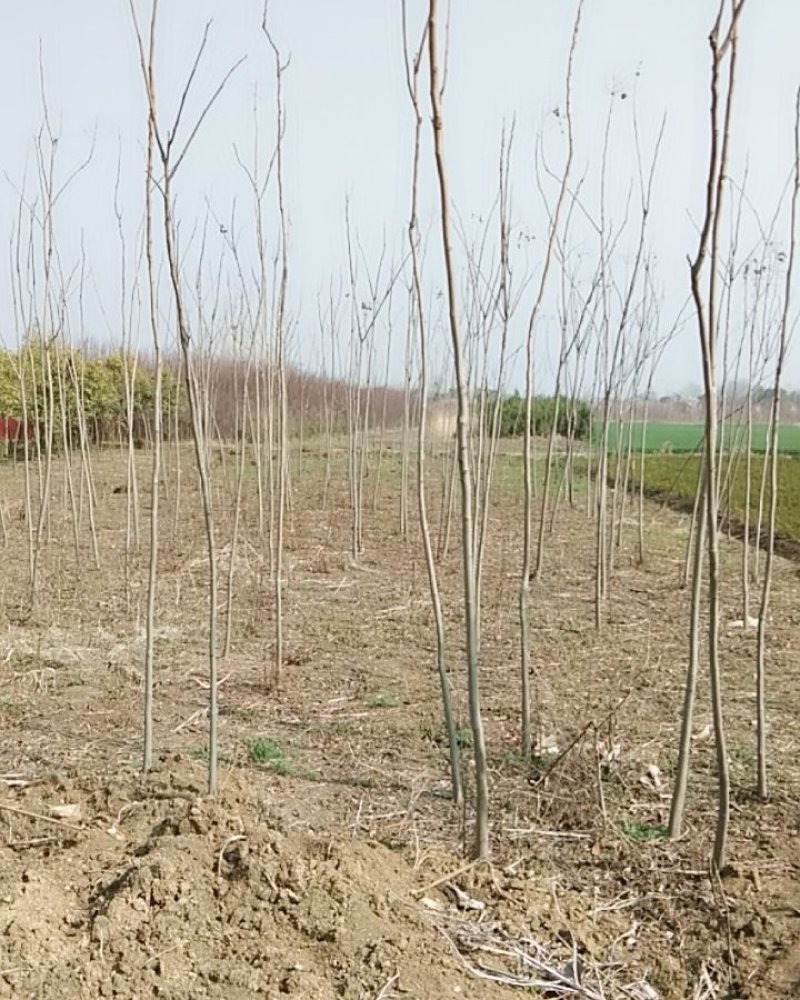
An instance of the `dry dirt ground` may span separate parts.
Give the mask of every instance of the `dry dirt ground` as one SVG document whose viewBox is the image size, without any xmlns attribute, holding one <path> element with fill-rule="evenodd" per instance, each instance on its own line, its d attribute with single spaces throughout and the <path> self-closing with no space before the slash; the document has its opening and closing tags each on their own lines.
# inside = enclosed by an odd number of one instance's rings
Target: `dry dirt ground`
<svg viewBox="0 0 800 1000">
<path fill-rule="evenodd" d="M 492 783 L 493 864 L 467 864 L 472 818 L 449 805 L 427 582 L 411 504 L 411 541 L 398 534 L 398 458 L 386 458 L 374 511 L 375 465 L 367 482 L 364 556 L 351 560 L 347 498 L 340 461 L 323 511 L 324 459 L 313 451 L 295 457 L 285 585 L 286 668 L 279 693 L 264 687 L 275 635 L 267 547 L 259 542 L 252 468 L 245 484 L 245 512 L 235 559 L 232 648 L 220 666 L 221 791 L 214 800 L 206 797 L 206 559 L 195 485 L 187 450 L 177 510 L 174 474 L 162 505 L 156 701 L 157 768 L 146 778 L 139 772 L 146 560 L 126 553 L 127 495 L 113 492 L 124 480 L 124 461 L 113 455 L 96 456 L 100 569 L 94 569 L 84 496 L 78 573 L 60 465 L 54 472 L 51 542 L 43 553 L 41 594 L 34 614 L 23 615 L 27 550 L 22 471 L 0 465 L 0 495 L 7 533 L 0 587 L 0 998 L 280 998 L 504 998 L 531 995 L 525 984 L 544 983 L 538 995 L 620 998 L 764 998 L 800 996 L 800 772 L 797 565 L 777 563 L 769 633 L 770 800 L 754 801 L 754 635 L 737 627 L 739 542 L 724 542 L 723 672 L 732 776 L 731 866 L 722 879 L 709 877 L 715 781 L 706 676 L 700 680 L 686 835 L 677 844 L 664 840 L 686 659 L 687 594 L 679 586 L 687 526 L 684 516 L 647 506 L 648 561 L 635 565 L 633 524 L 627 525 L 601 635 L 594 629 L 592 595 L 593 531 L 581 494 L 577 510 L 561 509 L 547 547 L 543 582 L 532 587 L 533 657 L 543 736 L 542 755 L 526 767 L 519 754 L 517 590 L 520 559 L 519 459 L 504 458 L 498 470 L 483 580 L 481 671 Z M 462 725 L 466 720 L 458 554 L 454 547 L 441 566 L 452 675 Z M 223 622 L 230 555 L 232 455 L 216 463 Z M 148 504 L 142 499 L 142 550 L 146 549 Z M 140 455 L 139 476 L 147 482 L 147 455 Z"/>
</svg>

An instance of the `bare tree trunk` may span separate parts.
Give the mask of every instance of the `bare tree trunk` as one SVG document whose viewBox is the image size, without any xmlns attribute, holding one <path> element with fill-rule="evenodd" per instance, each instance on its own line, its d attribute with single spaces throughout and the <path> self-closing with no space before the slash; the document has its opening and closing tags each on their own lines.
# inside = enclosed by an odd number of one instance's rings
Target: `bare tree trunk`
<svg viewBox="0 0 800 1000">
<path fill-rule="evenodd" d="M 719 652 L 720 575 L 718 510 L 717 430 L 718 426 L 716 370 L 717 292 L 719 230 L 722 212 L 722 199 L 727 163 L 735 74 L 738 20 L 745 0 L 731 0 L 731 24 L 721 44 L 719 34 L 726 0 L 720 0 L 719 12 L 709 38 L 712 56 L 710 97 L 711 147 L 707 184 L 705 216 L 696 257 L 691 265 L 691 290 L 696 309 L 703 367 L 705 422 L 705 496 L 707 527 L 709 622 L 708 626 L 709 668 L 718 778 L 718 813 L 712 864 L 720 871 L 726 862 L 730 804 L 730 777 L 724 725 Z M 719 75 L 728 48 L 730 52 L 727 96 L 725 104 L 721 145 L 719 134 Z M 710 259 L 708 287 L 706 298 L 701 288 L 702 272 L 710 248 Z"/>
<path fill-rule="evenodd" d="M 218 753 L 217 614 L 217 557 L 213 500 L 210 476 L 207 436 L 209 429 L 203 418 L 203 399 L 192 364 L 191 341 L 176 240 L 176 226 L 173 214 L 172 182 L 206 116 L 239 63 L 228 71 L 204 108 L 179 153 L 174 147 L 185 102 L 204 51 L 210 23 L 207 27 L 184 87 L 175 120 L 164 138 L 160 130 L 156 110 L 152 65 L 155 45 L 155 28 L 158 0 L 153 0 L 149 44 L 149 70 L 132 0 L 130 6 L 139 46 L 141 70 L 148 104 L 150 127 L 161 165 L 160 191 L 162 204 L 164 240 L 184 374 L 203 512 L 209 565 L 208 590 L 209 731 L 208 760 L 208 791 L 212 796 L 217 790 Z"/>
<path fill-rule="evenodd" d="M 798 88 L 795 109 L 794 181 L 791 202 L 789 248 L 778 350 L 773 386 L 772 407 L 768 453 L 765 457 L 765 463 L 769 462 L 769 495 L 768 532 L 757 634 L 757 672 L 756 691 L 757 713 L 757 792 L 760 799 L 765 800 L 768 795 L 767 760 L 766 661 L 766 634 L 772 578 L 779 480 L 778 471 L 778 444 L 780 425 L 781 382 L 790 334 L 790 308 L 796 245 L 796 229 L 798 198 L 800 191 L 800 90 Z"/>
<path fill-rule="evenodd" d="M 471 410 L 467 395 L 462 342 L 458 325 L 456 280 L 450 234 L 450 207 L 443 145 L 442 98 L 438 63 L 437 0 L 429 0 L 428 45 L 433 135 L 440 201 L 442 244 L 447 282 L 449 320 L 454 359 L 458 407 L 457 437 L 461 492 L 463 575 L 470 716 L 475 766 L 476 816 L 474 852 L 477 858 L 487 859 L 491 851 L 489 835 L 489 789 L 486 750 L 480 699 L 480 684 L 477 651 L 477 619 L 479 612 L 475 598 L 475 569 L 473 545 L 472 476 L 469 458 Z"/>
<path fill-rule="evenodd" d="M 286 371 L 286 297 L 288 277 L 288 223 L 285 203 L 283 157 L 283 142 L 285 126 L 282 85 L 284 71 L 287 64 L 282 62 L 280 52 L 267 27 L 267 6 L 265 1 L 262 22 L 262 30 L 273 53 L 275 70 L 277 126 L 276 145 L 276 172 L 278 207 L 280 230 L 278 301 L 275 322 L 275 336 L 278 390 L 277 459 L 277 521 L 276 525 L 274 577 L 275 612 L 275 642 L 271 688 L 278 689 L 281 683 L 284 653 L 283 586 L 284 527 L 287 502 L 288 464 L 288 413 Z"/>
<path fill-rule="evenodd" d="M 500 331 L 500 346 L 497 375 L 490 407 L 491 423 L 483 432 L 486 439 L 482 448 L 483 460 L 478 469 L 476 520 L 480 511 L 476 542 L 476 598 L 479 609 L 482 603 L 482 589 L 485 546 L 488 537 L 491 493 L 500 434 L 508 334 L 516 303 L 512 283 L 513 276 L 510 261 L 510 236 L 511 228 L 509 180 L 513 139 L 513 128 L 506 139 L 505 131 L 502 136 L 499 163 L 499 265 L 496 307 L 499 313 Z M 488 374 L 486 370 L 490 326 L 488 320 L 484 320 L 484 373 L 482 396 L 486 396 Z M 483 411 L 479 419 L 481 428 L 487 423 L 486 409 L 489 405 L 487 400 L 482 406 Z"/>
<path fill-rule="evenodd" d="M 389 388 L 392 335 L 391 301 L 389 305 L 387 339 L 386 363 L 382 390 L 383 394 L 380 429 L 378 451 L 372 507 L 373 511 L 377 511 L 379 502 L 382 468 L 384 456 L 387 416 L 387 407 Z"/>
<path fill-rule="evenodd" d="M 437 549 L 437 560 L 441 562 L 446 559 L 449 553 L 455 492 L 458 468 L 457 445 L 455 443 L 444 452 L 445 462 L 445 473 L 443 480 L 442 500 Z"/>
<path fill-rule="evenodd" d="M 753 411 L 752 406 L 753 387 L 752 382 L 754 374 L 753 367 L 753 335 L 751 330 L 750 339 L 749 371 L 746 406 L 745 477 L 745 491 L 743 517 L 742 558 L 742 605 L 743 627 L 747 629 L 750 623 L 750 545 L 752 490 Z"/>
<path fill-rule="evenodd" d="M 445 626 L 439 585 L 432 545 L 427 509 L 425 468 L 428 364 L 420 269 L 417 206 L 421 131 L 423 122 L 419 98 L 419 75 L 427 32 L 427 25 L 412 61 L 408 47 L 406 13 L 406 2 L 402 2 L 402 22 L 405 64 L 408 89 L 414 112 L 414 127 L 411 204 L 408 231 L 412 268 L 412 305 L 416 311 L 411 313 L 409 331 L 412 330 L 414 315 L 419 331 L 420 363 L 419 408 L 417 446 L 417 496 L 420 525 L 437 640 L 437 665 L 449 754 L 452 799 L 455 806 L 461 806 L 463 799 L 463 788 L 461 772 L 460 749 L 454 716 L 445 652 Z M 406 361 L 410 364 L 410 344 L 407 344 Z M 410 370 L 407 370 L 407 394 L 410 381 Z M 408 403 L 406 396 L 406 415 Z"/>
<path fill-rule="evenodd" d="M 40 140 L 38 152 L 41 192 L 44 204 L 44 215 L 42 223 L 43 285 L 39 335 L 39 353 L 41 365 L 42 395 L 42 413 L 41 418 L 45 431 L 43 473 L 41 461 L 41 435 L 39 431 L 37 452 L 40 458 L 40 501 L 34 539 L 34 555 L 29 596 L 29 605 L 32 610 L 35 606 L 39 582 L 39 574 L 45 529 L 49 530 L 49 505 L 54 438 L 55 398 L 51 364 L 50 347 L 47 334 L 48 320 L 52 318 L 51 288 L 54 247 L 54 218 L 55 166 L 57 139 L 52 132 L 46 110 L 44 133 L 49 139 L 49 154 L 46 161 Z M 34 367 L 31 351 L 32 372 Z"/>
<path fill-rule="evenodd" d="M 700 617 L 703 569 L 703 556 L 707 530 L 706 513 L 706 496 L 707 481 L 704 473 L 698 485 L 697 500 L 697 517 L 692 548 L 691 594 L 689 632 L 689 654 L 682 712 L 677 769 L 671 804 L 669 823 L 669 836 L 675 840 L 682 835 L 683 822 L 690 765 L 691 744 L 699 660 Z"/>
<path fill-rule="evenodd" d="M 548 236 L 537 293 L 529 318 L 526 340 L 525 417 L 523 432 L 523 482 L 524 488 L 523 551 L 518 598 L 520 632 L 521 732 L 521 746 L 523 758 L 530 759 L 532 743 L 531 721 L 529 607 L 530 583 L 532 572 L 532 532 L 533 500 L 535 495 L 532 445 L 534 333 L 544 297 L 563 207 L 567 194 L 574 152 L 572 109 L 572 82 L 574 62 L 583 8 L 583 0 L 578 0 L 569 49 L 565 85 L 565 117 L 567 124 L 567 155 L 561 178 L 555 207 L 550 220 Z"/>
<path fill-rule="evenodd" d="M 242 506 L 244 472 L 247 460 L 247 429 L 250 423 L 249 385 L 256 342 L 257 331 L 254 327 L 250 332 L 250 342 L 244 368 L 244 376 L 241 403 L 238 385 L 238 374 L 234 380 L 236 423 L 236 478 L 234 502 L 234 516 L 230 544 L 230 554 L 227 579 L 227 591 L 225 633 L 222 657 L 227 658 L 230 653 L 232 640 L 234 584 Z M 240 365 L 242 358 L 241 353 L 237 358 Z"/>
<path fill-rule="evenodd" d="M 409 457 L 411 434 L 411 387 L 412 341 L 413 335 L 412 320 L 413 310 L 409 309 L 406 334 L 405 351 L 403 408 L 402 440 L 401 449 L 401 479 L 399 517 L 399 523 L 400 533 L 404 541 L 408 541 L 408 499 Z M 413 298 L 413 291 L 409 298 Z"/>
<path fill-rule="evenodd" d="M 153 764 L 153 702 L 154 690 L 156 617 L 158 581 L 160 472 L 162 437 L 162 358 L 158 322 L 158 310 L 154 256 L 153 223 L 153 174 L 155 125 L 152 114 L 148 111 L 145 175 L 145 249 L 148 281 L 150 325 L 153 342 L 155 369 L 153 430 L 153 448 L 150 485 L 151 491 L 150 529 L 148 563 L 148 583 L 146 613 L 143 722 L 143 772 L 150 772 Z M 153 3 L 149 33 L 149 42 L 146 66 L 144 49 L 140 47 L 141 68 L 151 100 L 155 102 L 155 84 L 153 71 L 156 7 Z"/>
</svg>

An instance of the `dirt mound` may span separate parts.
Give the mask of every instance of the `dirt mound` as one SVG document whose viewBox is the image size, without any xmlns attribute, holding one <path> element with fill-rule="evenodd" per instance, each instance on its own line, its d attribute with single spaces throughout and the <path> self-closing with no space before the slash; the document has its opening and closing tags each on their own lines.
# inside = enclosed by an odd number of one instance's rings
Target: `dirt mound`
<svg viewBox="0 0 800 1000">
<path fill-rule="evenodd" d="M 234 1000 L 256 997 L 347 998 L 404 995 L 421 998 L 462 995 L 464 981 L 445 942 L 428 923 L 412 891 L 414 873 L 399 855 L 380 844 L 295 834 L 265 803 L 232 788 L 212 803 L 190 785 L 164 784 L 130 775 L 93 789 L 75 781 L 56 779 L 18 796 L 19 808 L 45 817 L 54 801 L 80 805 L 85 833 L 54 826 L 42 866 L 31 863 L 28 836 L 41 831 L 43 820 L 13 813 L 12 853 L 2 862 L 0 932 L 3 948 L 0 997 L 168 997 L 174 1000 L 214 996 Z M 490 983 L 474 996 L 502 996 Z"/>
<path fill-rule="evenodd" d="M 619 859 L 620 879 L 613 879 L 610 868 L 587 870 L 588 857 L 576 869 L 589 878 L 553 880 L 523 872 L 518 861 L 504 868 L 468 866 L 452 855 L 437 857 L 433 869 L 445 876 L 422 879 L 405 855 L 374 840 L 351 837 L 334 823 L 331 834 L 302 829 L 279 783 L 226 772 L 224 793 L 210 801 L 197 786 L 198 775 L 179 754 L 170 764 L 171 778 L 126 772 L 107 783 L 76 772 L 9 789 L 0 805 L 4 820 L 0 865 L 0 997 L 30 998 L 165 997 L 171 1000 L 270 998 L 385 1000 L 469 997 L 475 1000 L 510 998 L 537 986 L 541 997 L 559 995 L 656 1000 L 682 996 L 700 972 L 722 982 L 725 970 L 701 965 L 692 973 L 693 954 L 714 955 L 717 912 L 698 885 L 668 888 L 658 868 L 632 850 Z M 763 905 L 729 912 L 727 933 L 737 965 L 749 968 L 759 985 L 736 996 L 779 996 L 796 982 L 796 953 Z M 677 943 L 693 915 L 694 952 L 682 955 Z"/>
</svg>

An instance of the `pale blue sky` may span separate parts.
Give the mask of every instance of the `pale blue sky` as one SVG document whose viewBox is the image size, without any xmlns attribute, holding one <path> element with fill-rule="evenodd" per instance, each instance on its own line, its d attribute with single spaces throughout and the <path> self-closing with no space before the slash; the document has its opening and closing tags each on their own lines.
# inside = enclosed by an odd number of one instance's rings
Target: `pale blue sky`
<svg viewBox="0 0 800 1000">
<path fill-rule="evenodd" d="M 317 344 L 316 295 L 345 269 L 344 198 L 350 195 L 352 220 L 369 255 L 376 253 L 384 234 L 392 247 L 400 247 L 408 209 L 411 120 L 402 67 L 399 0 L 270 0 L 270 19 L 275 37 L 292 62 L 285 78 L 287 195 L 291 222 L 291 291 L 299 357 L 311 363 Z M 0 239 L 6 246 L 25 170 L 29 195 L 35 188 L 33 140 L 41 120 L 38 53 L 41 44 L 50 112 L 60 138 L 57 171 L 63 179 L 96 141 L 92 163 L 63 196 L 56 215 L 56 235 L 66 271 L 77 261 L 83 232 L 91 275 L 86 292 L 87 325 L 98 339 L 109 337 L 99 303 L 115 321 L 119 289 L 118 249 L 112 203 L 117 157 L 122 161 L 121 199 L 131 247 L 141 218 L 144 105 L 127 0 L 31 0 L 5 4 L 0 46 L 0 85 L 3 93 L 0 198 Z M 588 173 L 587 200 L 595 192 L 605 114 L 613 87 L 636 95 L 644 148 L 650 148 L 663 114 L 667 122 L 656 190 L 651 237 L 669 314 L 689 291 L 686 257 L 696 247 L 692 221 L 700 215 L 707 153 L 708 32 L 717 0 L 587 0 L 575 76 L 576 170 Z M 532 170 L 534 137 L 541 128 L 554 161 L 558 161 L 560 121 L 551 112 L 562 103 L 564 69 L 575 3 L 557 0 L 453 0 L 450 71 L 445 102 L 447 152 L 454 202 L 465 221 L 486 212 L 495 197 L 498 142 L 503 121 L 515 116 L 514 223 L 541 238 L 543 223 Z M 162 0 L 157 68 L 160 105 L 170 111 L 207 19 L 214 19 L 195 93 L 196 108 L 235 60 L 247 56 L 212 112 L 176 183 L 183 233 L 202 221 L 208 201 L 216 215 L 228 219 L 235 199 L 244 253 L 249 253 L 249 197 L 232 148 L 252 156 L 254 91 L 259 93 L 263 160 L 269 155 L 274 101 L 272 63 L 260 31 L 260 0 Z M 791 165 L 794 91 L 800 82 L 796 48 L 800 32 L 798 0 L 750 0 L 743 19 L 733 176 L 741 177 L 747 156 L 749 198 L 766 219 L 773 211 Z M 617 109 L 612 139 L 610 204 L 617 217 L 635 170 L 629 101 Z M 691 323 L 664 361 L 658 385 L 665 390 L 700 381 L 695 331 Z M 7 341 L 15 337 L 4 251 L 0 272 L 0 330 Z M 429 226 L 435 203 L 431 160 L 425 159 L 422 222 Z M 543 381 L 554 351 L 544 332 L 540 355 Z M 421 24 L 426 3 L 409 2 L 411 24 Z M 800 364 L 794 356 L 788 367 L 789 383 L 800 386 Z M 212 227 L 209 254 L 219 254 L 225 242 Z M 401 373 L 399 344 L 391 367 L 395 378 Z M 520 314 L 514 333 L 518 345 L 526 317 Z M 143 21 L 149 5 L 138 4 Z"/>
</svg>

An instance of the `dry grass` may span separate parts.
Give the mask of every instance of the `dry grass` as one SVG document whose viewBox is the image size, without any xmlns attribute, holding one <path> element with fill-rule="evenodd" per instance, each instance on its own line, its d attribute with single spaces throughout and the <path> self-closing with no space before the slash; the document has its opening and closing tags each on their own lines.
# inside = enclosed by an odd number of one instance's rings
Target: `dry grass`
<svg viewBox="0 0 800 1000">
<path fill-rule="evenodd" d="M 721 883 L 708 877 L 707 858 L 714 817 L 713 751 L 705 677 L 701 680 L 686 838 L 672 845 L 659 837 L 668 812 L 686 654 L 687 595 L 678 588 L 687 525 L 679 514 L 648 507 L 649 562 L 635 566 L 633 527 L 618 554 L 605 631 L 595 634 L 591 599 L 592 529 L 583 508 L 562 512 L 547 552 L 544 580 L 532 593 L 535 682 L 541 707 L 541 752 L 529 766 L 518 755 L 516 588 L 520 561 L 519 460 L 504 457 L 492 512 L 484 588 L 481 663 L 491 768 L 495 859 L 492 868 L 468 868 L 452 880 L 459 890 L 486 903 L 486 916 L 428 914 L 448 941 L 432 930 L 454 984 L 473 974 L 475 996 L 512 996 L 511 978 L 540 977 L 542 966 L 562 969 L 575 951 L 592 983 L 581 995 L 646 997 L 645 982 L 661 996 L 778 997 L 791 988 L 797 937 L 796 897 L 800 758 L 795 722 L 800 704 L 797 660 L 791 653 L 797 622 L 797 568 L 778 562 L 770 626 L 769 695 L 772 797 L 765 805 L 753 801 L 754 635 L 730 626 L 740 615 L 737 588 L 738 542 L 725 543 L 723 670 L 734 783 L 731 874 Z M 439 883 L 431 893 L 442 901 L 442 874 L 457 870 L 471 820 L 449 806 L 427 581 L 417 540 L 405 545 L 397 531 L 398 455 L 388 454 L 377 511 L 366 511 L 366 552 L 358 565 L 351 560 L 341 455 L 337 455 L 328 509 L 320 510 L 323 459 L 315 447 L 295 461 L 285 586 L 287 664 L 283 691 L 269 693 L 262 684 L 273 641 L 267 540 L 259 540 L 252 468 L 248 474 L 245 517 L 236 562 L 232 653 L 221 666 L 222 801 L 246 784 L 249 795 L 268 794 L 276 823 L 285 831 L 354 844 L 376 841 L 406 858 L 417 887 Z M 126 497 L 111 492 L 123 477 L 118 455 L 96 458 L 102 567 L 95 571 L 85 525 L 81 566 L 77 570 L 58 477 L 40 606 L 31 618 L 21 615 L 26 540 L 20 473 L 0 467 L 0 501 L 7 503 L 9 531 L 0 596 L 0 767 L 11 804 L 47 814 L 34 791 L 64 780 L 90 785 L 138 767 L 146 556 L 125 551 Z M 205 563 L 199 505 L 187 451 L 176 518 L 174 476 L 162 509 L 162 549 L 157 642 L 156 739 L 162 776 L 175 773 L 202 789 L 205 746 Z M 442 567 L 451 669 L 461 726 L 466 725 L 459 561 L 454 552 Z M 14 837 L 29 844 L 16 857 L 46 872 L 76 852 L 33 821 Z M 218 465 L 215 491 L 224 569 L 229 561 L 232 487 Z M 254 759 L 248 748 L 261 737 L 280 749 L 281 766 Z M 370 995 L 401 995 L 389 968 Z M 229 852 L 218 845 L 212 862 L 222 870 Z M 246 829 L 253 805 L 240 805 Z M 484 977 L 490 952 L 494 980 Z"/>
</svg>

